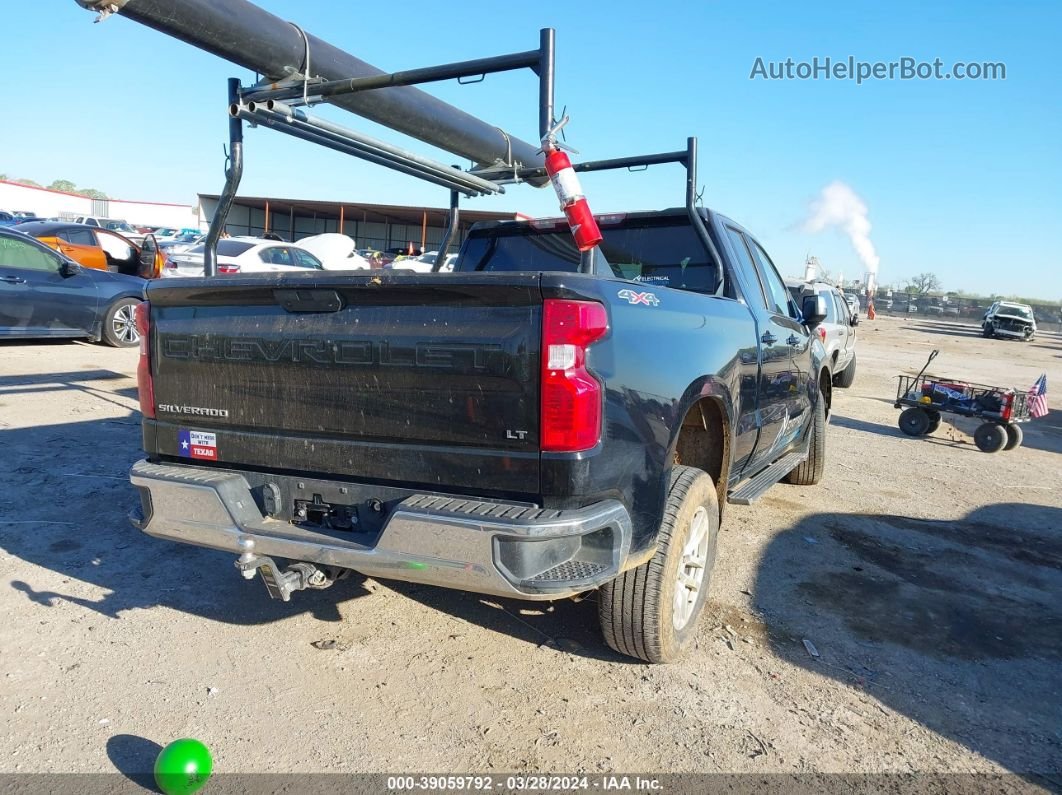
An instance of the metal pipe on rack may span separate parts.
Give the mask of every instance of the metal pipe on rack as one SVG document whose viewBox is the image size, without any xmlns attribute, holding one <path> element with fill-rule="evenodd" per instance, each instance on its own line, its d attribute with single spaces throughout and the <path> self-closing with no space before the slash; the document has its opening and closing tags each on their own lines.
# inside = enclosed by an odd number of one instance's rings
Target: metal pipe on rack
<svg viewBox="0 0 1062 795">
<path fill-rule="evenodd" d="M 698 145 L 697 138 L 690 136 L 687 140 L 687 152 L 685 160 L 687 174 L 686 189 L 686 210 L 692 226 L 704 246 L 720 270 L 719 275 L 720 283 L 723 278 L 723 261 L 717 248 L 709 233 L 701 216 L 696 207 L 697 155 Z"/>
<path fill-rule="evenodd" d="M 454 233 L 458 229 L 459 221 L 459 193 L 455 191 L 451 191 L 450 198 L 449 221 L 439 246 L 438 253 L 434 264 L 432 268 L 432 272 L 438 272 L 445 262 L 450 243 Z"/>
<path fill-rule="evenodd" d="M 322 118 L 310 115 L 300 108 L 295 108 L 274 100 L 268 100 L 264 105 L 265 111 L 278 114 L 297 126 L 306 126 L 325 133 L 347 139 L 381 156 L 391 157 L 401 161 L 409 161 L 423 167 L 428 170 L 466 184 L 477 193 L 504 193 L 504 189 L 493 182 L 486 179 L 422 156 Z M 251 102 L 246 105 L 252 113 L 263 106 L 256 102 Z"/>
<path fill-rule="evenodd" d="M 300 139 L 372 162 L 453 190 L 458 190 L 469 195 L 501 192 L 501 188 L 486 180 L 468 175 L 464 172 L 408 153 L 406 157 L 393 147 L 379 148 L 375 140 L 350 131 L 354 136 L 328 130 L 273 110 L 253 104 L 253 108 L 235 103 L 230 106 L 230 115 L 258 123 Z"/>
<path fill-rule="evenodd" d="M 538 62 L 535 68 L 539 78 L 539 134 L 541 138 L 545 138 L 554 125 L 554 92 L 555 44 L 555 31 L 551 28 L 540 29 L 540 46 L 538 54 Z"/>
<path fill-rule="evenodd" d="M 226 172 L 226 181 L 218 200 L 218 204 L 213 215 L 204 245 L 204 276 L 213 278 L 217 273 L 217 245 L 226 224 L 229 211 L 235 198 L 242 177 L 243 165 L 243 127 L 241 118 L 229 117 L 229 160 Z M 230 103 L 239 101 L 240 79 L 231 77 L 228 81 L 228 95 Z"/>
<path fill-rule="evenodd" d="M 279 18 L 247 0 L 123 0 L 76 0 L 83 8 L 109 13 L 117 9 L 118 14 L 181 40 L 265 76 L 269 81 L 290 81 L 295 76 L 317 77 L 329 81 L 384 75 L 383 71 Z M 527 165 L 543 163 L 539 147 L 506 134 L 501 129 L 408 85 L 377 91 L 363 91 L 335 97 L 335 105 L 486 167 L 504 161 L 511 155 L 513 162 Z"/>
</svg>

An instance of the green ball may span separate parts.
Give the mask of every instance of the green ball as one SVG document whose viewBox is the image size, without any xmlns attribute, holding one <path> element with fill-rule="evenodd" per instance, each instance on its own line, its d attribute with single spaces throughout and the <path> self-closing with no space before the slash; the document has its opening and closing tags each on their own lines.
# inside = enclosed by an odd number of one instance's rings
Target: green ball
<svg viewBox="0 0 1062 795">
<path fill-rule="evenodd" d="M 166 795 L 191 795 L 204 786 L 212 773 L 212 759 L 209 751 L 205 745 L 199 741 L 191 738 L 184 738 L 173 741 L 161 750 L 155 762 L 154 775 L 157 786 Z"/>
</svg>

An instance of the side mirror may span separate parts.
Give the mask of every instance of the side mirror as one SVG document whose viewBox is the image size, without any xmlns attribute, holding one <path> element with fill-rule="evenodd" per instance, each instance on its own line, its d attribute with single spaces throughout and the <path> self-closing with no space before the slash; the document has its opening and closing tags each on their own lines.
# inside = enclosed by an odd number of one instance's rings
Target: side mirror
<svg viewBox="0 0 1062 795">
<path fill-rule="evenodd" d="M 814 326 L 820 323 L 826 318 L 827 312 L 825 300 L 824 296 L 816 294 L 817 295 L 805 295 L 802 300 L 801 310 L 805 324 L 809 326 Z"/>
<path fill-rule="evenodd" d="M 60 274 L 64 277 L 70 277 L 80 273 L 83 270 L 81 265 L 71 260 L 64 260 L 60 266 Z"/>
</svg>

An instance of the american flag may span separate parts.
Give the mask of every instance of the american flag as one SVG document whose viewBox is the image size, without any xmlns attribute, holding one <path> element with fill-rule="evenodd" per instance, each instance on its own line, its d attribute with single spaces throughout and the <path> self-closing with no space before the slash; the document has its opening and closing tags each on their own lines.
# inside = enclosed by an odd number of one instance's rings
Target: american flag
<svg viewBox="0 0 1062 795">
<path fill-rule="evenodd" d="M 1048 414 L 1047 397 L 1047 383 L 1046 374 L 1042 374 L 1031 388 L 1027 394 L 1027 399 L 1030 415 L 1034 418 L 1042 417 Z"/>
</svg>

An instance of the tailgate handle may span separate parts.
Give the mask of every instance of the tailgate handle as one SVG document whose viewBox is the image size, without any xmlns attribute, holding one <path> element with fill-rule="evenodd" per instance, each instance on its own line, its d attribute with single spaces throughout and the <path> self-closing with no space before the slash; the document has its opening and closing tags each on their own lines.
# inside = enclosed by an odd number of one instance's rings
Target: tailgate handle
<svg viewBox="0 0 1062 795">
<path fill-rule="evenodd" d="M 328 313 L 337 312 L 342 309 L 342 300 L 337 291 L 320 289 L 295 289 L 281 290 L 274 290 L 274 296 L 278 304 L 289 312 L 312 313 Z"/>
</svg>

